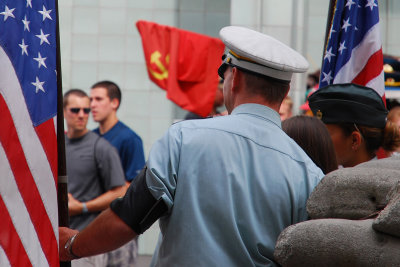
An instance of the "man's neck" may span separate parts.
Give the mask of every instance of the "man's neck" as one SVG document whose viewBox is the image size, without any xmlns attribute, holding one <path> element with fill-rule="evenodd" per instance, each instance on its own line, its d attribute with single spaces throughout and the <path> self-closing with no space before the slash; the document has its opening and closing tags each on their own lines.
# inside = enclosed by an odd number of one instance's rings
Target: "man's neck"
<svg viewBox="0 0 400 267">
<path fill-rule="evenodd" d="M 115 116 L 109 116 L 107 119 L 101 122 L 100 121 L 99 128 L 100 134 L 102 135 L 109 131 L 109 130 L 117 124 L 118 120 L 119 119 Z"/>
<path fill-rule="evenodd" d="M 254 96 L 242 95 L 238 97 L 237 96 L 235 103 L 234 108 L 242 104 L 247 104 L 251 103 L 254 104 L 258 104 L 266 106 L 274 110 L 279 113 L 280 104 L 276 103 L 271 103 L 265 100 L 258 96 Z"/>
<path fill-rule="evenodd" d="M 89 130 L 86 128 L 83 130 L 72 130 L 68 129 L 67 133 L 67 137 L 70 139 L 77 138 L 84 136 Z"/>
</svg>

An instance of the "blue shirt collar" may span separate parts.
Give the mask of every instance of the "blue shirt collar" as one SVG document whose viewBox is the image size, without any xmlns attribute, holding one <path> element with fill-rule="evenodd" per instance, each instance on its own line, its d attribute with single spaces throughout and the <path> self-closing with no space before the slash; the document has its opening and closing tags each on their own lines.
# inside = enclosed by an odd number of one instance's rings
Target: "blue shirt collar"
<svg viewBox="0 0 400 267">
<path fill-rule="evenodd" d="M 275 124 L 279 127 L 281 128 L 281 122 L 279 114 L 274 110 L 264 105 L 251 103 L 247 103 L 249 104 L 243 104 L 238 106 L 232 111 L 231 115 L 246 114 L 254 115 L 262 118 L 266 120 L 270 121 Z"/>
</svg>

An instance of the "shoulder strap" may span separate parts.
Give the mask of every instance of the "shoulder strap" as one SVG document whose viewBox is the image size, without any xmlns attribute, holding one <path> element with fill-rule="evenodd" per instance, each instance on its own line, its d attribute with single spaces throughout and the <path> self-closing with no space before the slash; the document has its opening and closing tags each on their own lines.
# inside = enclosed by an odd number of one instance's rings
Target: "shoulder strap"
<svg viewBox="0 0 400 267">
<path fill-rule="evenodd" d="M 98 166 L 98 162 L 96 150 L 97 144 L 101 137 L 98 135 L 97 134 L 97 138 L 94 144 L 94 155 L 96 166 L 96 167 Z"/>
<path fill-rule="evenodd" d="M 94 156 L 96 168 L 97 176 L 98 177 L 102 180 L 103 180 L 103 178 L 100 172 L 99 171 L 99 164 L 97 156 L 96 148 L 99 141 L 101 137 L 102 136 L 97 135 L 97 138 L 94 144 Z M 103 192 L 105 192 L 105 188 L 104 187 L 103 182 L 101 182 L 100 185 Z"/>
</svg>

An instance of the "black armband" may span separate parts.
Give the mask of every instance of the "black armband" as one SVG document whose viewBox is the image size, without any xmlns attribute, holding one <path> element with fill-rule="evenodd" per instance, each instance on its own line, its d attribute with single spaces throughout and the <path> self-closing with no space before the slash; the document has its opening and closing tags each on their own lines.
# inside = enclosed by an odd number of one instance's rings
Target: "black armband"
<svg viewBox="0 0 400 267">
<path fill-rule="evenodd" d="M 141 234 L 145 231 L 158 219 L 166 213 L 168 209 L 162 198 L 156 200 L 150 192 L 147 186 L 146 179 L 147 165 L 142 170 L 133 180 L 126 193 L 123 198 L 119 198 L 113 201 L 110 205 L 111 210 L 128 225 L 129 225 L 136 234 Z"/>
</svg>

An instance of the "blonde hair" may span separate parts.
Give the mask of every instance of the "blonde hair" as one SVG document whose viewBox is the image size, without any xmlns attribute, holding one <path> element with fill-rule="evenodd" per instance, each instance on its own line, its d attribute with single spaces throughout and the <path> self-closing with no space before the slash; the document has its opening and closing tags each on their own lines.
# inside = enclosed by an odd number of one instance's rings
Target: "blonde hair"
<svg viewBox="0 0 400 267">
<path fill-rule="evenodd" d="M 283 99 L 282 103 L 283 103 L 287 104 L 290 110 L 294 109 L 293 108 L 293 102 L 290 96 L 288 95 Z"/>
</svg>

